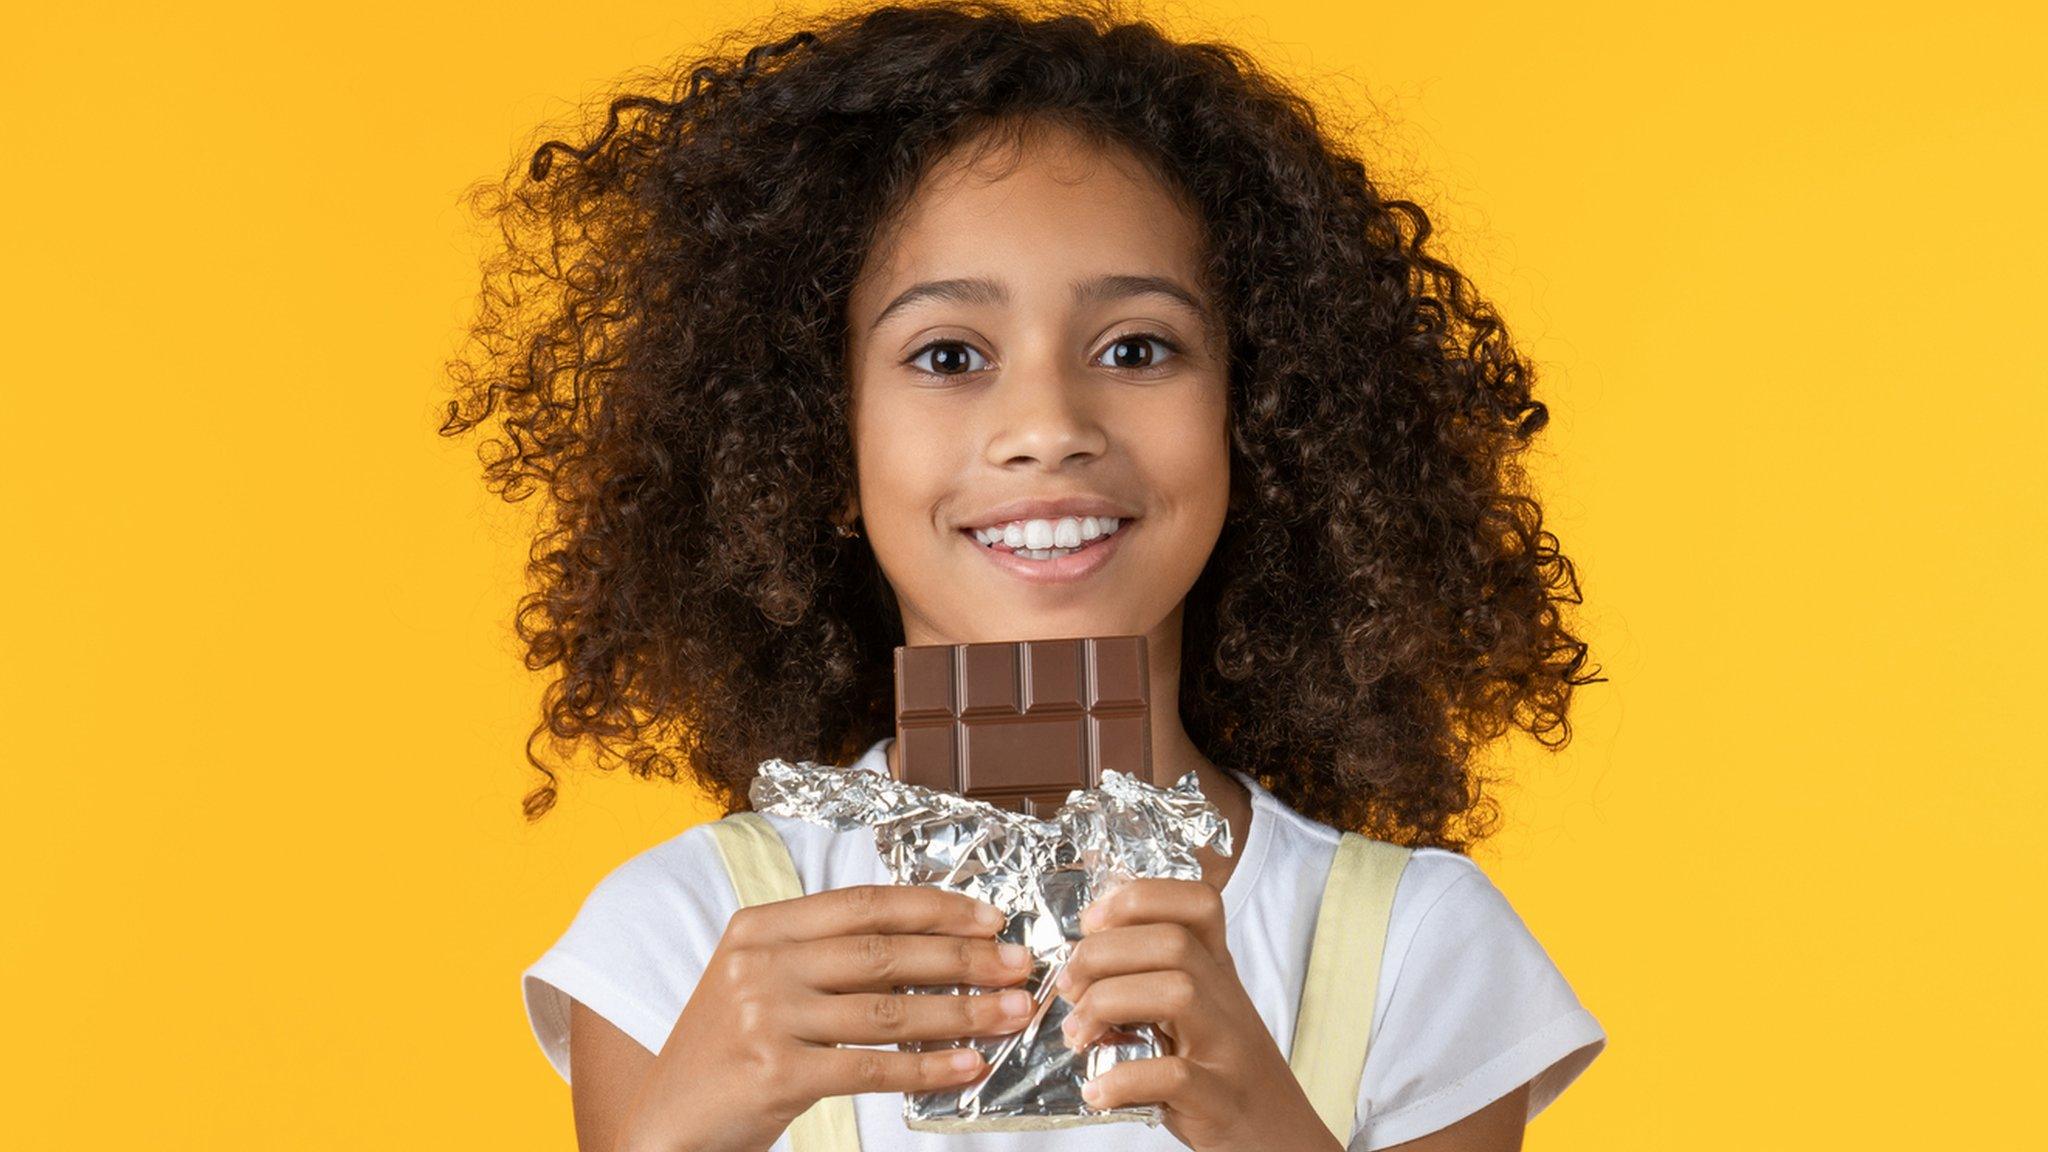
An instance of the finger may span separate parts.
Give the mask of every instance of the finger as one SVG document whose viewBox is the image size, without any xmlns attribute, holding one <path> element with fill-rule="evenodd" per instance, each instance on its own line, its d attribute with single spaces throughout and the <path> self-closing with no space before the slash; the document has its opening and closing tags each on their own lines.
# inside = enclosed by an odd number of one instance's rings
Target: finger
<svg viewBox="0 0 2048 1152">
<path fill-rule="evenodd" d="M 1227 957 L 1224 910 L 1220 892 L 1203 881 L 1154 878 L 1141 878 L 1123 883 L 1090 904 L 1079 919 L 1084 933 L 1130 924 L 1165 922 L 1178 923 L 1188 928 L 1219 961 Z"/>
<path fill-rule="evenodd" d="M 969 1046 L 922 1052 L 902 1052 L 883 1049 L 839 1048 L 813 1048 L 805 1062 L 805 1093 L 812 1098 L 874 1092 L 917 1092 L 966 1084 L 985 1074 L 988 1067 L 979 1053 Z"/>
<path fill-rule="evenodd" d="M 1004 925 L 1004 915 L 993 906 L 962 894 L 922 885 L 867 885 L 851 886 L 743 908 L 735 913 L 726 931 L 744 945 L 871 933 L 929 933 L 971 936 L 992 936 Z"/>
<path fill-rule="evenodd" d="M 1177 1040 L 1187 1042 L 1191 1026 L 1199 1033 L 1200 984 L 1188 973 L 1178 969 L 1108 977 L 1092 983 L 1074 1004 L 1061 1026 L 1071 1048 L 1084 1048 L 1118 1025 L 1160 1024 Z"/>
<path fill-rule="evenodd" d="M 999 987 L 1015 984 L 1031 974 L 1033 955 L 1023 945 L 961 936 L 886 934 L 871 933 L 797 942 L 787 946 L 787 961 L 796 977 L 810 987 L 828 991 L 888 990 L 901 985 L 958 984 Z"/>
<path fill-rule="evenodd" d="M 1150 1104 L 1162 1104 L 1184 1114 L 1195 1113 L 1205 1094 L 1215 1097 L 1203 1086 L 1208 1074 L 1189 1060 L 1178 1056 L 1161 1056 L 1121 1061 L 1083 1085 L 1083 1097 L 1093 1108 L 1111 1108 Z"/>
<path fill-rule="evenodd" d="M 1207 948 L 1185 926 L 1175 923 L 1151 923 L 1109 928 L 1089 934 L 1075 944 L 1054 983 L 1056 993 L 1073 1003 L 1094 981 L 1119 974 L 1168 970 L 1197 971 L 1215 966 Z"/>
<path fill-rule="evenodd" d="M 801 1038 L 821 1043 L 871 1044 L 917 1040 L 951 1040 L 1008 1035 L 1018 1031 L 1032 1018 L 1036 1008 L 1031 994 L 1021 989 L 1010 989 L 999 993 L 949 994 L 852 993 L 816 996 L 796 1017 L 793 1032 Z"/>
</svg>

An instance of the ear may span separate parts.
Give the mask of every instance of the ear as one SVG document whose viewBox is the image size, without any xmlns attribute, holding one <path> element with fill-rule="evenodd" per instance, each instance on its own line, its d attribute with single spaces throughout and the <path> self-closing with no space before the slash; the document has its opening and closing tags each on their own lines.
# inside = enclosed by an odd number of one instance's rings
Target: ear
<svg viewBox="0 0 2048 1152">
<path fill-rule="evenodd" d="M 845 536 L 857 535 L 855 524 L 860 515 L 858 500 L 856 498 L 849 501 L 847 505 L 830 517 L 830 521 L 838 534 Z"/>
</svg>

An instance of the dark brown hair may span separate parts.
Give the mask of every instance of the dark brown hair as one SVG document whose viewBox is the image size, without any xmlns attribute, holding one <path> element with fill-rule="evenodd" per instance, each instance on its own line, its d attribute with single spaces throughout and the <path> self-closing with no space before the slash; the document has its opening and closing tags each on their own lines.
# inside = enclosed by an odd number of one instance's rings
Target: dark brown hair
<svg viewBox="0 0 2048 1152">
<path fill-rule="evenodd" d="M 1307 817 L 1402 843 L 1465 850 L 1492 832 L 1499 814 L 1472 752 L 1515 726 L 1558 748 L 1587 651 L 1559 614 L 1579 588 L 1516 459 L 1548 417 L 1500 318 L 1456 269 L 1426 249 L 1431 223 L 1415 202 L 1386 195 L 1308 101 L 1230 44 L 1177 42 L 1110 3 L 1038 8 L 970 1 L 857 7 L 743 34 L 611 93 L 577 145 L 550 138 L 502 179 L 473 189 L 474 206 L 500 230 L 442 434 L 464 434 L 494 416 L 499 433 L 481 446 L 487 482 L 508 501 L 548 493 L 516 622 L 530 669 L 558 669 L 532 737 L 595 741 L 602 763 L 644 776 L 694 779 L 734 810 L 761 758 L 848 762 L 892 729 L 891 650 L 902 634 L 868 542 L 831 531 L 855 477 L 842 352 L 845 301 L 868 244 L 935 160 L 955 146 L 1053 121 L 1140 155 L 1202 211 L 1212 285 L 1229 324 L 1232 512 L 1185 605 L 1180 707 L 1187 731 L 1210 760 L 1248 772 Z M 525 798 L 530 820 L 553 806 L 556 778 L 528 741 L 527 758 L 547 779 Z"/>
</svg>

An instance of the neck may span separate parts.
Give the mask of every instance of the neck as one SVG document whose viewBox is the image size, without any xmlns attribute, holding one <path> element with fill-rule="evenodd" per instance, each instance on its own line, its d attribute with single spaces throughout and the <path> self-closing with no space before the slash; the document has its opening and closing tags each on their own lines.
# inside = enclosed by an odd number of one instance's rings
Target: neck
<svg viewBox="0 0 2048 1152">
<path fill-rule="evenodd" d="M 1177 608 L 1147 636 L 1154 779 L 1169 783 L 1194 770 L 1204 796 L 1218 808 L 1229 828 L 1233 854 L 1226 857 L 1206 847 L 1197 851 L 1205 881 L 1219 890 L 1224 886 L 1243 850 L 1251 816 L 1250 794 L 1242 783 L 1206 758 L 1186 731 L 1181 719 L 1178 697 L 1181 661 L 1181 607 Z"/>
</svg>

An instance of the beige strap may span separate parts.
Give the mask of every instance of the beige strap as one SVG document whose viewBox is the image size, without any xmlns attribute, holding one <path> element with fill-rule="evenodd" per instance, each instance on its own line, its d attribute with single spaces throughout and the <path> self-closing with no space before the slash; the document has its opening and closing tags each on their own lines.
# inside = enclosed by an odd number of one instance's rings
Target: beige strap
<svg viewBox="0 0 2048 1152">
<path fill-rule="evenodd" d="M 1358 1094 L 1370 1041 L 1377 984 L 1396 886 L 1411 854 L 1410 849 L 1345 831 L 1341 837 L 1323 893 L 1311 947 L 1289 1062 L 1307 1097 L 1342 1145 L 1353 1135 Z"/>
<path fill-rule="evenodd" d="M 756 812 L 739 812 L 711 824 L 713 838 L 742 907 L 804 896 L 801 880 L 785 844 L 770 823 Z M 857 1152 L 860 1145 L 851 1096 L 839 1095 L 822 1098 L 793 1121 L 788 1130 L 792 1152 Z"/>
</svg>

